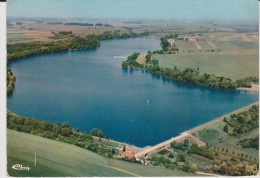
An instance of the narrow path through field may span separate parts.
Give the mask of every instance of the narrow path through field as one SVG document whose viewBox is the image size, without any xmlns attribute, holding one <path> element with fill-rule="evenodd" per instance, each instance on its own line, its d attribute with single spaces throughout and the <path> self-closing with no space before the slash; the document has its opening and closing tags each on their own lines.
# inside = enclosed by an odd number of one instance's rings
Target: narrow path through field
<svg viewBox="0 0 260 178">
<path fill-rule="evenodd" d="M 142 177 L 140 175 L 130 172 L 127 171 L 116 167 L 110 166 L 106 166 L 109 168 L 111 168 L 121 172 L 125 172 L 124 173 L 132 175 L 138 177 Z"/>
<path fill-rule="evenodd" d="M 210 176 L 220 177 L 220 175 L 208 173 L 202 172 L 195 172 L 198 174 Z"/>
<path fill-rule="evenodd" d="M 194 45 L 198 48 L 196 49 L 202 49 L 202 48 L 197 41 L 193 41 Z"/>
<path fill-rule="evenodd" d="M 210 46 L 214 48 L 217 48 L 217 46 L 211 42 L 209 41 L 207 41 Z"/>
</svg>

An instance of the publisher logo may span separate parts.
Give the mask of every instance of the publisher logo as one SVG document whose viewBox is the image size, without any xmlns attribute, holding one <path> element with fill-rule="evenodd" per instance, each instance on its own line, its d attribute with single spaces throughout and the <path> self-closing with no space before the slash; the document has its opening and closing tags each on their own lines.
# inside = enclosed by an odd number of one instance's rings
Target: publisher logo
<svg viewBox="0 0 260 178">
<path fill-rule="evenodd" d="M 20 164 L 16 164 L 12 166 L 13 169 L 18 170 L 26 170 L 28 171 L 32 168 L 28 167 L 22 167 L 24 166 Z"/>
</svg>

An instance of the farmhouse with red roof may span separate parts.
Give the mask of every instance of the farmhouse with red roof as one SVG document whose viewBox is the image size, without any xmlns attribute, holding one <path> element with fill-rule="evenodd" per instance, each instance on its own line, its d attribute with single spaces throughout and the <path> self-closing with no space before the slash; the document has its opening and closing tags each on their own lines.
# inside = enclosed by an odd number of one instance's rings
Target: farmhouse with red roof
<svg viewBox="0 0 260 178">
<path fill-rule="evenodd" d="M 134 154 L 128 151 L 126 151 L 120 154 L 121 158 L 124 158 L 131 159 L 135 158 Z"/>
</svg>

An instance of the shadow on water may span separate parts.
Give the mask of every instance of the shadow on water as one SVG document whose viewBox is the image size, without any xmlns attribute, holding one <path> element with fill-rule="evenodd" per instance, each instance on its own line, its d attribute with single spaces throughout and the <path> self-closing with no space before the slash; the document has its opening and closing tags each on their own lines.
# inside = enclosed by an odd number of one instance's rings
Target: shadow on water
<svg viewBox="0 0 260 178">
<path fill-rule="evenodd" d="M 122 72 L 126 74 L 126 73 L 130 73 L 132 75 L 135 71 L 139 71 L 140 70 L 143 74 L 144 72 L 144 70 L 140 69 L 133 68 L 129 67 L 122 67 Z"/>
<path fill-rule="evenodd" d="M 161 81 L 165 84 L 169 84 L 173 85 L 177 88 L 179 89 L 194 90 L 199 90 L 202 92 L 206 91 L 211 92 L 217 92 L 215 91 L 221 92 L 230 93 L 234 94 L 247 93 L 247 91 L 243 91 L 231 89 L 216 88 L 212 87 L 204 86 L 191 83 L 183 81 L 179 81 L 167 78 L 150 72 L 144 69 L 130 68 L 126 67 L 122 67 L 122 72 L 124 73 L 128 73 L 133 74 L 133 72 L 139 72 L 139 71 L 143 74 L 147 74 L 151 76 L 152 78 L 153 79 Z"/>
<path fill-rule="evenodd" d="M 80 53 L 85 54 L 87 52 L 91 53 L 95 53 L 99 48 L 98 46 L 98 48 L 94 48 L 82 50 L 73 50 L 61 51 L 48 53 L 44 53 L 36 54 L 31 56 L 19 58 L 15 60 L 13 60 L 10 62 L 8 60 L 8 67 L 10 67 L 10 63 L 19 63 L 25 61 L 34 59 L 38 59 L 40 56 L 40 58 L 44 57 L 48 58 L 49 55 L 52 55 L 52 57 L 59 56 L 57 57 L 62 58 L 62 56 L 68 56 L 66 55 L 71 56 L 73 53 L 80 54 Z"/>
<path fill-rule="evenodd" d="M 7 94 L 7 98 L 12 98 L 14 90 L 13 88 L 13 91 Z"/>
<path fill-rule="evenodd" d="M 152 78 L 155 79 L 160 80 L 161 78 L 161 76 L 153 73 L 150 73 Z"/>
<path fill-rule="evenodd" d="M 135 69 L 131 68 L 129 70 L 130 74 L 133 74 L 134 70 Z"/>
<path fill-rule="evenodd" d="M 128 73 L 128 67 L 122 67 L 122 72 L 124 73 Z"/>
</svg>

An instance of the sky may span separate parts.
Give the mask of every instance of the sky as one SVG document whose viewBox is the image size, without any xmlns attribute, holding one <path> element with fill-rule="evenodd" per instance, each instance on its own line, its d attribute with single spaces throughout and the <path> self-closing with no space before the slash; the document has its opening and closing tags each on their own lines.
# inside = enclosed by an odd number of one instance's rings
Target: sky
<svg viewBox="0 0 260 178">
<path fill-rule="evenodd" d="M 7 0 L 7 17 L 32 17 L 75 18 L 111 18 L 134 19 L 153 19 L 176 20 L 180 19 L 195 20 L 210 20 L 214 19 L 221 20 L 245 20 L 258 21 L 258 0 Z"/>
</svg>

